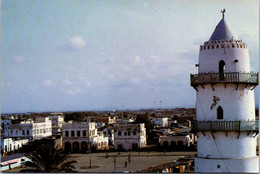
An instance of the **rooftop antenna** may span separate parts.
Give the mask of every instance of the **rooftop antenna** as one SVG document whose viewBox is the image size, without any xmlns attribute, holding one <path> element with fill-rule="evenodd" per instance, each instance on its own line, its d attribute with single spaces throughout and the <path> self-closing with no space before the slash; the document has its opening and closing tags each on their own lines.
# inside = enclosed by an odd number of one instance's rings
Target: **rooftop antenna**
<svg viewBox="0 0 260 174">
<path fill-rule="evenodd" d="M 222 17 L 224 20 L 224 13 L 226 12 L 224 8 L 222 11 L 221 9 Z"/>
</svg>

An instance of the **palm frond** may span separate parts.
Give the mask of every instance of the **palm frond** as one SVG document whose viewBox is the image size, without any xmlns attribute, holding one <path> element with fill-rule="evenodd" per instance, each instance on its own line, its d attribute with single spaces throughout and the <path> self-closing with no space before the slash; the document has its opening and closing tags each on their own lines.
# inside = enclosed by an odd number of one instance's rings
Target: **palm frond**
<svg viewBox="0 0 260 174">
<path fill-rule="evenodd" d="M 34 151 L 29 155 L 26 156 L 32 161 L 26 162 L 26 165 L 30 168 L 28 169 L 24 169 L 20 171 L 35 172 L 73 172 L 76 166 L 72 165 L 78 161 L 73 160 L 70 160 L 70 158 L 69 154 L 64 152 L 62 149 L 58 149 L 58 147 L 55 147 L 54 144 L 42 143 L 44 144 L 38 144 Z"/>
</svg>

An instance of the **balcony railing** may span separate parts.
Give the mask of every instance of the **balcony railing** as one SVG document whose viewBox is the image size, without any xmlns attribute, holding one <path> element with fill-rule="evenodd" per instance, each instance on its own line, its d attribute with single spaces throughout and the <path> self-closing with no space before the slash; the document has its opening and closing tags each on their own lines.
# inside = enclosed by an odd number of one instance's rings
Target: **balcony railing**
<svg viewBox="0 0 260 174">
<path fill-rule="evenodd" d="M 233 72 L 228 72 L 226 73 L 210 73 L 192 74 L 190 75 L 191 85 L 192 86 L 202 85 L 205 84 L 224 83 L 243 83 L 247 84 L 258 85 L 258 73 L 251 73 Z"/>
<path fill-rule="evenodd" d="M 192 124 L 192 131 L 196 132 L 199 131 L 241 131 L 239 132 L 246 131 L 258 131 L 259 129 L 259 120 L 256 120 L 252 121 L 193 121 Z"/>
</svg>

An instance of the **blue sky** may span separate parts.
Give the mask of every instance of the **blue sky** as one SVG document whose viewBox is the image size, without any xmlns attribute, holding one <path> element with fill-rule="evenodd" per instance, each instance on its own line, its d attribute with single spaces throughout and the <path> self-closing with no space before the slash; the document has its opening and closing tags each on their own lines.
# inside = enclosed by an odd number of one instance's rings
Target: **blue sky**
<svg viewBox="0 0 260 174">
<path fill-rule="evenodd" d="M 221 19 L 220 9 L 226 8 L 225 19 L 231 26 L 239 38 L 248 44 L 250 53 L 251 71 L 258 71 L 259 64 L 258 60 L 259 36 L 259 1 L 209 1 L 165 0 L 161 1 L 129 0 L 84 1 L 78 0 L 48 0 L 44 1 L 36 0 L 3 0 L 1 15 L 2 29 L 1 74 L 1 108 L 3 112 L 52 111 L 87 110 L 116 107 L 120 109 L 135 108 L 158 108 L 162 99 L 162 107 L 179 107 L 184 106 L 195 107 L 195 91 L 190 85 L 189 74 L 198 72 L 194 65 L 198 62 L 199 46 L 209 39 L 216 26 Z M 258 96 L 258 87 L 254 90 Z M 258 97 L 255 98 L 258 105 Z"/>
</svg>

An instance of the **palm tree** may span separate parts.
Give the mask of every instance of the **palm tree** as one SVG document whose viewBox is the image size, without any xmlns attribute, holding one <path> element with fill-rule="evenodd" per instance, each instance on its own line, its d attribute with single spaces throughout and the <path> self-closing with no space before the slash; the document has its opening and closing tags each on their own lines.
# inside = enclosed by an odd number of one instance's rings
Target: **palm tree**
<svg viewBox="0 0 260 174">
<path fill-rule="evenodd" d="M 26 169 L 23 169 L 19 172 L 49 172 L 47 173 L 53 172 L 57 173 L 58 172 L 76 172 L 72 169 L 75 169 L 75 166 L 72 164 L 78 162 L 74 160 L 69 160 L 70 156 L 57 146 L 56 148 L 54 144 L 55 143 L 42 143 L 36 146 L 34 151 L 29 155 L 25 155 L 30 159 L 30 161 L 26 161 L 25 164 L 27 167 Z"/>
</svg>

